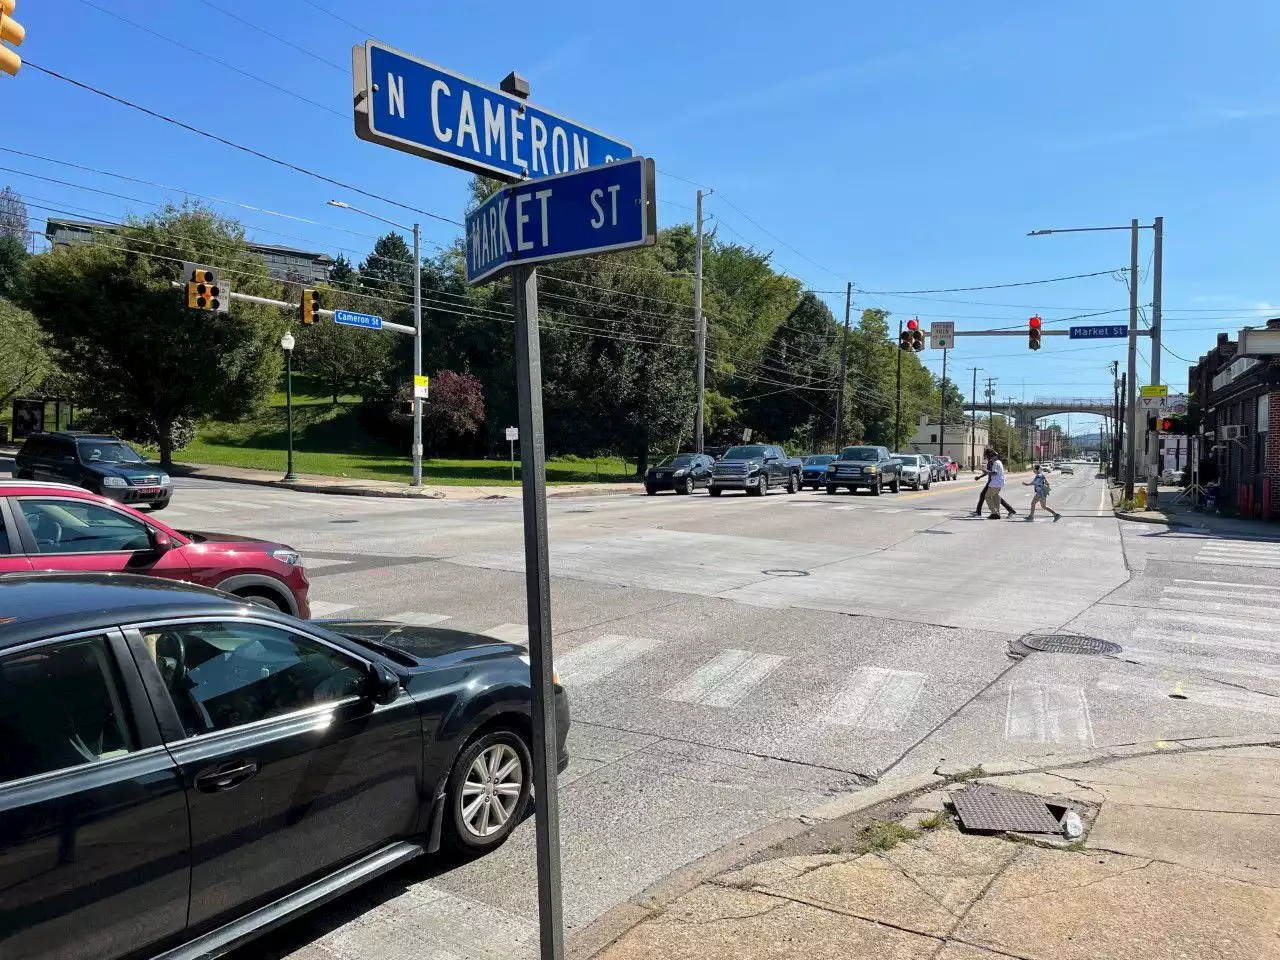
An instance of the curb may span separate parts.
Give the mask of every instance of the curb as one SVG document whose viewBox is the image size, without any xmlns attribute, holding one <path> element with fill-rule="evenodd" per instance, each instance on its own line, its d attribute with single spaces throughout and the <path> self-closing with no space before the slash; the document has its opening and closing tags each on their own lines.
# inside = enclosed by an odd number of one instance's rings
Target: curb
<svg viewBox="0 0 1280 960">
<path fill-rule="evenodd" d="M 1072 768 L 1101 761 L 1166 753 L 1203 751 L 1250 746 L 1280 746 L 1280 732 L 1265 736 L 1208 737 L 1179 740 L 1139 742 L 1068 754 L 1052 759 L 992 761 L 974 765 L 942 763 L 934 771 L 879 783 L 827 802 L 801 815 L 778 819 L 682 867 L 607 912 L 570 936 L 566 949 L 567 960 L 591 960 L 645 920 L 661 915 L 666 906 L 716 875 L 732 870 L 764 850 L 804 833 L 813 828 L 950 782 Z"/>
<path fill-rule="evenodd" d="M 1166 515 L 1160 517 L 1148 516 L 1138 516 L 1115 509 L 1114 514 L 1118 519 L 1130 522 L 1153 524 L 1157 524 L 1180 527 L 1193 527 L 1198 525 L 1172 516 Z"/>
</svg>

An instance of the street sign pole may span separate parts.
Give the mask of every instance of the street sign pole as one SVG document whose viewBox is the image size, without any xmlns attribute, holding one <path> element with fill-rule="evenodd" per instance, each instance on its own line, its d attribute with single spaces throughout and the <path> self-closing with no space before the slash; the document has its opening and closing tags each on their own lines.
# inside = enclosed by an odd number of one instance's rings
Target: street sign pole
<svg viewBox="0 0 1280 960">
<path fill-rule="evenodd" d="M 554 712 L 553 653 L 551 621 L 542 393 L 536 267 L 515 265 L 511 273 L 514 306 L 519 437 L 521 449 L 527 612 L 532 690 L 533 763 L 540 942 L 542 960 L 562 960 L 564 953 L 557 771 L 558 757 L 556 721 Z"/>
<path fill-rule="evenodd" d="M 414 288 L 414 344 L 413 371 L 415 386 L 422 375 L 422 339 L 420 228 L 416 221 L 413 225 Z M 422 455 L 423 451 L 422 436 L 422 400 L 415 395 L 413 401 L 412 474 L 411 486 L 420 487 L 422 479 Z"/>
<path fill-rule="evenodd" d="M 946 413 L 947 361 L 948 348 L 944 347 L 943 352 L 941 392 L 939 432 L 939 456 L 943 456 L 945 452 L 945 417 Z"/>
</svg>

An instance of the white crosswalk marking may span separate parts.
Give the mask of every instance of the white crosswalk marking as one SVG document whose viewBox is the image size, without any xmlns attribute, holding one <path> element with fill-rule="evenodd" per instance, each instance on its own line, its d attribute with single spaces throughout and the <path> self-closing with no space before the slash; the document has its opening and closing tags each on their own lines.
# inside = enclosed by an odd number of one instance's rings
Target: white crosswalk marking
<svg viewBox="0 0 1280 960">
<path fill-rule="evenodd" d="M 660 640 L 648 638 L 609 634 L 575 648 L 557 661 L 556 668 L 564 684 L 584 685 L 599 681 L 638 659 L 646 653 L 663 644 Z"/>
<path fill-rule="evenodd" d="M 1247 589 L 1262 594 L 1275 595 L 1280 596 L 1280 586 L 1255 584 L 1232 584 L 1219 581 L 1213 581 L 1186 579 L 1175 579 L 1173 583 L 1190 586 L 1201 586 L 1219 588 Z"/>
<path fill-rule="evenodd" d="M 663 699 L 721 707 L 729 707 L 737 705 L 789 658 L 783 656 L 732 649 L 724 651 L 663 694 Z"/>
<path fill-rule="evenodd" d="M 1007 704 L 1005 730 L 1005 739 L 1045 744 L 1093 744 L 1093 731 L 1087 700 L 1081 687 L 1053 684 L 1017 683 L 1010 685 Z"/>
<path fill-rule="evenodd" d="M 1213 541 L 1204 545 L 1197 554 L 1197 562 L 1221 565 L 1244 565 L 1268 567 L 1280 567 L 1280 544 L 1264 542 L 1236 541 Z"/>
<path fill-rule="evenodd" d="M 316 619 L 328 618 L 353 608 L 354 604 L 346 604 L 323 601 L 310 601 L 311 618 Z"/>
<path fill-rule="evenodd" d="M 345 560 L 326 558 L 308 558 L 304 557 L 302 566 L 308 570 L 321 568 L 355 562 L 357 558 L 354 557 L 350 560 Z"/>
<path fill-rule="evenodd" d="M 450 615 L 409 611 L 392 614 L 388 619 L 400 623 L 413 626 L 432 626 L 451 619 Z"/>
<path fill-rule="evenodd" d="M 854 672 L 837 694 L 823 718 L 832 723 L 886 731 L 899 731 L 909 717 L 925 686 L 927 674 L 874 667 L 864 667 Z"/>
<path fill-rule="evenodd" d="M 181 503 L 179 508 L 173 510 L 174 513 L 180 510 L 183 512 L 210 513 L 219 514 L 228 512 L 226 508 L 220 507 L 215 507 L 207 504 L 190 502 L 184 499 Z"/>
<path fill-rule="evenodd" d="M 230 508 L 233 510 L 268 510 L 273 508 L 268 504 L 259 503 L 249 500 L 238 500 L 234 501 L 226 500 L 212 500 L 211 503 Z"/>
<path fill-rule="evenodd" d="M 481 631 L 484 635 L 504 642 L 528 646 L 528 624 L 503 623 Z"/>
</svg>

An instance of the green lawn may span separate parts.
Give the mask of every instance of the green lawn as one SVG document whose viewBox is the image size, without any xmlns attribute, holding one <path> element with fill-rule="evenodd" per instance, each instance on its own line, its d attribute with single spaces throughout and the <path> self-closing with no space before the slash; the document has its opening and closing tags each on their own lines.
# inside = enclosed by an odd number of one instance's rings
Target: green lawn
<svg viewBox="0 0 1280 960">
<path fill-rule="evenodd" d="M 294 469 L 299 473 L 409 482 L 412 459 L 390 445 L 371 439 L 356 422 L 354 397 L 342 397 L 336 407 L 322 387 L 303 375 L 294 375 Z M 261 414 L 240 422 L 208 422 L 201 424 L 196 440 L 174 455 L 179 463 L 221 465 L 284 472 L 286 461 L 286 421 L 283 392 L 279 392 Z M 514 483 L 507 459 L 423 459 L 423 482 L 445 485 L 514 485 L 519 483 L 519 462 Z M 629 465 L 617 458 L 585 459 L 567 456 L 547 462 L 548 483 L 619 482 L 634 479 L 634 462 Z"/>
</svg>

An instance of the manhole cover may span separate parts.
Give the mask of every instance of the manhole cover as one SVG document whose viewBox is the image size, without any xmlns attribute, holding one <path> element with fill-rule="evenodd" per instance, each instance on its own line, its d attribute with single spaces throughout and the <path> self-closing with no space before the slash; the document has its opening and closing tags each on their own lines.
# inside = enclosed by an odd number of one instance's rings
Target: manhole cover
<svg viewBox="0 0 1280 960">
<path fill-rule="evenodd" d="M 1024 636 L 1017 642 L 1030 651 L 1088 655 L 1108 655 L 1121 652 L 1122 647 L 1118 644 L 1092 637 L 1069 634 L 1057 634 L 1037 635 L 1033 634 Z"/>
<path fill-rule="evenodd" d="M 770 569 L 762 571 L 762 574 L 780 577 L 806 577 L 810 575 L 808 571 L 795 569 Z"/>
<path fill-rule="evenodd" d="M 983 785 L 975 785 L 953 795 L 952 800 L 963 829 L 977 831 L 1039 833 L 1061 833 L 1061 827 L 1042 799 L 1031 795 L 1007 791 Z"/>
</svg>

